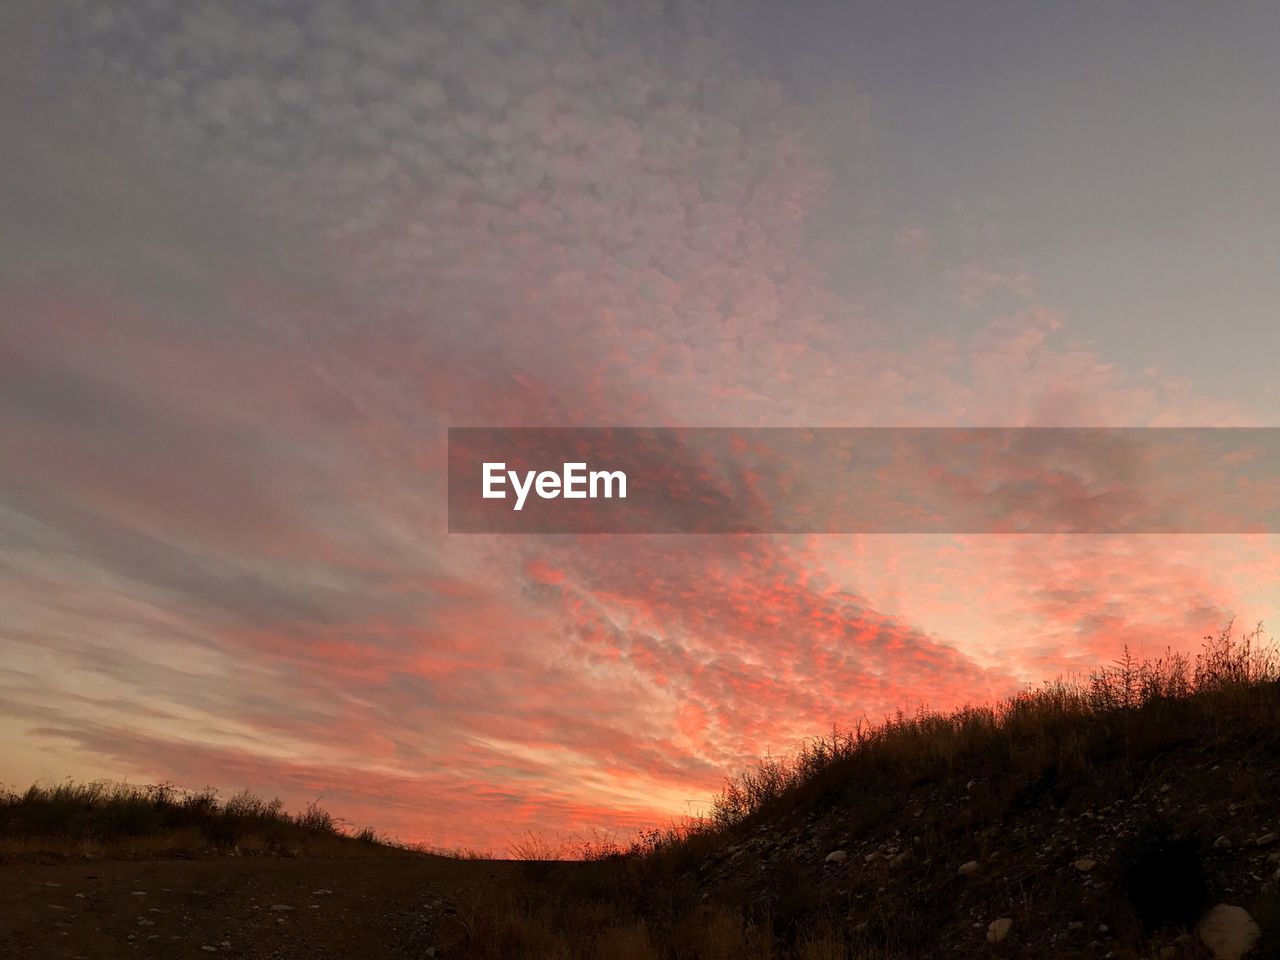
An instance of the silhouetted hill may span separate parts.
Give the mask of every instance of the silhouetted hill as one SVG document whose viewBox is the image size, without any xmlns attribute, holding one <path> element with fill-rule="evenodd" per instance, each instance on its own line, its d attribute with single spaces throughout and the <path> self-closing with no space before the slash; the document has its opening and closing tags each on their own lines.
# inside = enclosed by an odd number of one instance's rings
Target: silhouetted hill
<svg viewBox="0 0 1280 960">
<path fill-rule="evenodd" d="M 1103 957 L 1126 958 L 1231 956 L 1209 928 L 1244 921 L 1262 928 L 1250 960 L 1280 956 L 1280 677 L 1273 645 L 1261 643 L 1261 630 L 1237 639 L 1228 628 L 1193 659 L 1177 655 L 1139 663 L 1130 656 L 1078 683 L 1055 681 L 991 707 L 907 716 L 809 741 L 788 758 L 766 760 L 727 784 L 710 817 L 642 837 L 626 851 L 596 846 L 586 867 L 539 868 L 546 880 L 490 906 L 445 956 L 746 958 Z M 1201 927 L 1210 909 L 1221 903 L 1244 910 L 1219 911 Z"/>
<path fill-rule="evenodd" d="M 294 816 L 247 793 L 222 802 L 210 791 L 66 784 L 0 798 L 0 916 L 1 954 L 24 958 L 74 954 L 81 946 L 98 956 L 169 956 L 195 949 L 250 957 L 339 956 L 497 960 L 810 960 L 975 957 L 1280 959 L 1280 662 L 1259 631 L 1208 638 L 1202 654 L 1138 662 L 1128 655 L 1081 682 L 1051 682 L 992 706 L 898 717 L 809 740 L 786 758 L 765 760 L 727 783 L 709 816 L 643 834 L 628 846 L 588 842 L 571 863 L 536 838 L 515 848 L 523 864 L 428 857 L 386 843 L 371 829 L 352 836 L 317 806 Z"/>
<path fill-rule="evenodd" d="M 353 832 L 315 802 L 291 815 L 279 800 L 267 801 L 246 790 L 223 801 L 211 787 L 196 791 L 184 790 L 170 784 L 138 785 L 100 781 L 86 783 L 69 781 L 53 785 L 37 784 L 20 793 L 0 791 L 0 860 L 69 857 L 93 860 L 174 856 L 262 855 L 297 856 L 302 854 L 347 855 L 404 849 L 370 827 Z"/>
</svg>

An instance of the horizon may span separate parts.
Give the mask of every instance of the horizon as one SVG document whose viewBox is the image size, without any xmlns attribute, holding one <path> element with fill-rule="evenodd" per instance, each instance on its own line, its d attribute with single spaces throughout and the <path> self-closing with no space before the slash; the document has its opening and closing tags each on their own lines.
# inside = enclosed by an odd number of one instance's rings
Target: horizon
<svg viewBox="0 0 1280 960">
<path fill-rule="evenodd" d="M 707 808 L 725 778 L 812 735 L 920 704 L 944 712 L 1110 663 L 1121 653 L 1192 652 L 1226 624 L 1280 623 L 1280 540 L 1274 524 L 1210 534 L 1220 506 L 1183 491 L 1181 532 L 968 532 L 590 533 L 457 533 L 449 427 L 974 428 L 1278 427 L 1280 130 L 1266 94 L 1280 79 L 1272 49 L 1280 8 L 1242 5 L 1225 14 L 1185 2 L 1048 9 L 988 1 L 945 7 L 808 2 L 797 15 L 763 2 L 587 3 L 230 2 L 206 7 L 21 0 L 1 14 L 0 107 L 8 154 L 0 184 L 0 441 L 0 784 L 105 778 L 277 795 L 293 810 L 318 797 L 337 816 L 419 843 L 500 851 L 523 837 L 632 833 Z M 1016 460 L 1017 480 L 1055 490 L 1080 516 L 1117 489 L 1160 514 L 1148 462 L 1096 449 L 1076 460 L 1044 449 Z M 781 478 L 732 462 L 723 515 L 779 501 L 807 465 L 801 455 Z M 524 468 L 513 454 L 504 514 L 535 522 L 549 497 Z M 717 513 L 702 502 L 661 513 L 647 530 L 688 530 Z M 1242 492 L 1275 513 L 1275 484 L 1251 478 Z M 897 495 L 909 500 L 956 478 L 928 473 Z M 614 511 L 642 501 L 644 474 L 631 474 Z M 969 495 L 1001 482 L 990 462 L 977 463 Z M 1203 463 L 1205 485 L 1253 453 Z M 822 475 L 802 508 L 845 489 Z"/>
</svg>

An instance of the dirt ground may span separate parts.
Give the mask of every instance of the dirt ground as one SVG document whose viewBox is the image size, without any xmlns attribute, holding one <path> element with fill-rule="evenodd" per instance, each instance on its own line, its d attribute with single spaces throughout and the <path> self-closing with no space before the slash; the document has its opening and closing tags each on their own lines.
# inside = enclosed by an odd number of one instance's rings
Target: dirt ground
<svg viewBox="0 0 1280 960">
<path fill-rule="evenodd" d="M 454 939 L 463 920 L 456 904 L 467 902 L 467 892 L 508 882 L 518 874 L 514 863 L 408 856 L 371 859 L 265 858 L 37 863 L 13 862 L 0 864 L 0 956 L 8 960 L 67 958 L 275 958 L 279 960 L 336 960 L 340 958 L 430 958 L 436 938 Z"/>
</svg>

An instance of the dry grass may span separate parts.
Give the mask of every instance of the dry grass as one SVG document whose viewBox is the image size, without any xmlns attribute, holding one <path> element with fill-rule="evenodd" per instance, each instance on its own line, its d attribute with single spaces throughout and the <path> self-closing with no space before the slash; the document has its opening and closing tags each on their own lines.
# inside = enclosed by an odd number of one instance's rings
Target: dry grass
<svg viewBox="0 0 1280 960">
<path fill-rule="evenodd" d="M 190 792 L 170 784 L 138 785 L 102 781 L 87 783 L 68 781 L 56 784 L 36 784 L 22 792 L 0 791 L 0 859 L 45 856 L 64 856 L 91 859 L 177 857 L 217 855 L 354 855 L 364 848 L 392 848 L 397 846 L 370 827 L 353 833 L 314 801 L 296 814 L 287 813 L 278 799 L 268 801 L 245 790 L 223 801 L 212 787 Z"/>
<path fill-rule="evenodd" d="M 1137 755 L 1157 750 L 1179 739 L 1229 727 L 1238 733 L 1260 723 L 1270 729 L 1276 723 L 1274 685 L 1280 682 L 1280 655 L 1259 624 L 1253 631 L 1236 638 L 1230 625 L 1217 635 L 1205 638 L 1204 649 L 1193 658 L 1175 653 L 1139 662 L 1126 647 L 1116 664 L 1099 669 L 1083 681 L 1058 680 L 1018 694 L 992 706 L 967 707 L 947 714 L 924 710 L 912 717 L 900 713 L 876 726 L 863 723 L 803 742 L 789 757 L 765 759 L 726 783 L 709 817 L 664 834 L 642 838 L 634 853 L 650 853 L 654 847 L 690 843 L 697 834 L 724 834 L 756 818 L 775 815 L 785 808 L 828 801 L 854 783 L 863 791 L 935 778 L 978 760 L 993 773 L 1052 766 L 1058 778 L 1086 776 L 1092 755 L 1119 746 Z"/>
<path fill-rule="evenodd" d="M 527 837 L 513 844 L 509 854 L 528 863 L 523 882 L 482 885 L 460 893 L 454 909 L 435 931 L 437 956 L 497 960 L 518 957 L 576 960 L 863 960 L 933 956 L 938 943 L 986 945 L 971 913 L 957 913 L 957 899 L 1013 917 L 1019 932 L 1065 928 L 1074 908 L 1029 845 L 1018 847 L 1011 836 L 1035 818 L 1048 823 L 1149 790 L 1152 765 L 1182 764 L 1190 754 L 1214 772 L 1213 795 L 1178 799 L 1212 800 L 1269 816 L 1275 784 L 1244 761 L 1280 755 L 1280 660 L 1259 629 L 1238 638 L 1229 628 L 1206 640 L 1202 653 L 1137 662 L 1130 655 L 1080 681 L 1057 680 L 991 705 L 891 717 L 879 725 L 856 724 L 807 741 L 786 757 L 765 759 L 727 782 L 708 815 L 645 832 L 624 846 L 603 835 L 574 844 Z M 213 791 L 182 792 L 173 787 L 67 783 L 0 795 L 0 855 L 155 856 L 230 853 L 358 855 L 397 849 L 371 828 L 353 834 L 315 803 L 295 815 L 246 792 L 221 802 Z M 1173 857 L 1198 865 L 1200 853 L 1169 842 L 1143 842 L 1103 907 L 1120 909 L 1119 957 L 1151 956 L 1167 945 L 1142 928 L 1138 890 L 1160 888 Z M 841 889 L 817 862 L 826 848 L 871 835 L 907 835 L 919 870 L 849 871 Z M 754 852 L 743 860 L 725 852 L 766 835 L 792 837 L 796 823 L 807 824 L 811 845 L 803 860 Z M 993 887 L 956 886 L 955 863 L 1000 854 L 1000 873 Z M 1280 896 L 1250 905 L 1268 930 L 1280 914 Z M 1018 953 L 1012 941 L 994 951 L 1009 956 L 1076 956 L 1069 949 Z M 966 802 L 941 811 L 941 800 L 959 789 Z"/>
<path fill-rule="evenodd" d="M 1054 818 L 1068 797 L 1076 804 L 1106 802 L 1119 781 L 1129 786 L 1153 760 L 1174 750 L 1248 742 L 1275 744 L 1280 737 L 1280 659 L 1259 628 L 1240 637 L 1229 628 L 1206 640 L 1201 654 L 1138 661 L 1126 650 L 1119 661 L 1079 681 L 1057 680 L 995 704 L 891 717 L 879 725 L 858 724 L 805 742 L 785 758 L 766 758 L 727 782 L 708 815 L 645 832 L 624 848 L 606 839 L 571 847 L 528 838 L 513 847 L 514 855 L 533 861 L 525 886 L 491 893 L 464 909 L 465 920 L 442 945 L 443 955 L 488 958 L 531 956 L 580 960 L 609 957 L 642 960 L 823 960 L 927 956 L 942 928 L 930 928 L 952 894 L 943 885 L 937 901 L 898 902 L 893 891 L 876 894 L 860 908 L 860 925 L 811 870 L 770 863 L 764 876 L 742 882 L 703 883 L 699 869 L 721 850 L 778 824 L 812 818 L 847 836 L 897 823 L 909 792 L 976 777 L 990 786 L 975 793 L 963 821 L 948 824 L 913 821 L 923 855 L 954 866 L 950 848 L 973 841 L 977 826 L 1016 820 L 1039 808 Z M 1034 928 L 1046 919 L 1014 911 L 1020 929 Z M 556 865 L 551 860 L 570 855 L 592 862 Z M 1033 864 L 1026 869 L 1027 883 L 1037 883 Z M 1238 793 L 1246 800 L 1251 784 L 1241 782 Z"/>
</svg>

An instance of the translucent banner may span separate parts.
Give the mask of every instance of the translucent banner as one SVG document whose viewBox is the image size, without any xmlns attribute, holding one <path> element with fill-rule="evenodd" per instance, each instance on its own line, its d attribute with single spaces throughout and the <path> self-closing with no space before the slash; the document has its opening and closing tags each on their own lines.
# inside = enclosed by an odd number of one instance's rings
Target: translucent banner
<svg viewBox="0 0 1280 960">
<path fill-rule="evenodd" d="M 502 428 L 458 427 L 449 429 L 449 532 L 459 533 L 1280 533 L 1280 428 Z"/>
</svg>

